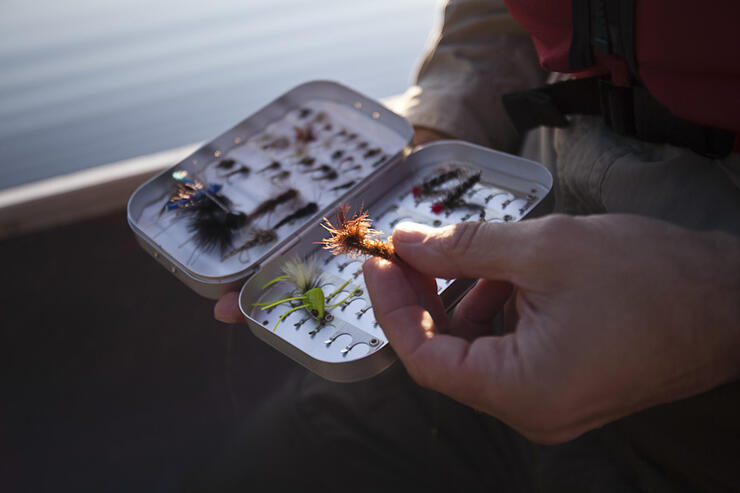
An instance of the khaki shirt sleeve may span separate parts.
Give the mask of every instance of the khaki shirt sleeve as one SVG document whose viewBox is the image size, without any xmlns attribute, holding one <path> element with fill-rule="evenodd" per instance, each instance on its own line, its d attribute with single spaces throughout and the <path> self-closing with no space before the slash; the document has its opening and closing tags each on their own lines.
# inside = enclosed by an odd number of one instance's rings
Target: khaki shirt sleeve
<svg viewBox="0 0 740 493">
<path fill-rule="evenodd" d="M 534 87 L 544 83 L 545 73 L 540 69 L 536 53 L 529 36 L 511 17 L 502 1 L 468 0 L 450 0 L 445 8 L 443 26 L 434 46 L 423 60 L 415 84 L 406 91 L 399 110 L 416 126 L 430 128 L 457 138 L 503 150 L 515 151 L 519 140 L 501 104 L 501 94 Z"/>
</svg>

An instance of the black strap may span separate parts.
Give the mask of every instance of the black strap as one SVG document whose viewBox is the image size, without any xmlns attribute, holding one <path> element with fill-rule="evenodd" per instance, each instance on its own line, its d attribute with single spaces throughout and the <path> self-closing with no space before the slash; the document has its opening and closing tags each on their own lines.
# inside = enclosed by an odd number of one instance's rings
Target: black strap
<svg viewBox="0 0 740 493">
<path fill-rule="evenodd" d="M 593 60 L 591 44 L 591 37 L 590 0 L 572 0 L 571 4 L 572 16 L 572 32 L 571 45 L 569 51 L 569 63 L 571 70 L 577 71 L 585 69 L 593 65 Z"/>
<path fill-rule="evenodd" d="M 572 18 L 572 35 L 569 53 L 569 65 L 571 70 L 576 71 L 584 70 L 594 65 L 593 51 L 603 54 L 615 54 L 621 56 L 625 61 L 632 78 L 636 81 L 640 80 L 637 69 L 634 46 L 634 0 L 571 0 Z"/>
<path fill-rule="evenodd" d="M 606 0 L 606 7 L 610 44 L 610 52 L 620 56 L 624 59 L 631 75 L 636 83 L 641 80 L 638 73 L 634 46 L 635 34 L 634 27 L 635 11 L 634 0 Z"/>
<path fill-rule="evenodd" d="M 697 124 L 675 117 L 668 108 L 658 101 L 642 86 L 626 87 L 616 86 L 606 79 L 593 77 L 570 80 L 527 91 L 507 94 L 502 97 L 503 104 L 514 126 L 520 134 L 539 126 L 566 127 L 568 123 L 567 114 L 601 115 L 607 125 L 618 134 L 650 142 L 665 143 L 688 148 L 702 155 L 714 158 L 727 156 L 733 149 L 735 134 L 729 131 Z"/>
<path fill-rule="evenodd" d="M 594 84 L 592 79 L 587 78 L 557 83 L 530 90 L 506 94 L 502 96 L 502 103 L 517 131 L 522 135 L 529 130 L 542 125 L 553 127 L 564 127 L 569 125 L 565 115 L 572 113 L 589 114 L 600 114 L 598 86 Z"/>
</svg>

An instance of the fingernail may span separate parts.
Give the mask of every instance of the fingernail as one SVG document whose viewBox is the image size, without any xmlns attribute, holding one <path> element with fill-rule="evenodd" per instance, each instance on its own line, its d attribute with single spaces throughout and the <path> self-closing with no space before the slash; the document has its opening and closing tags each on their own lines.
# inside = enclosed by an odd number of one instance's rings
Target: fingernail
<svg viewBox="0 0 740 493">
<path fill-rule="evenodd" d="M 412 222 L 402 222 L 396 226 L 393 235 L 394 244 L 399 242 L 404 243 L 420 243 L 432 233 L 436 229 L 426 225 Z"/>
</svg>

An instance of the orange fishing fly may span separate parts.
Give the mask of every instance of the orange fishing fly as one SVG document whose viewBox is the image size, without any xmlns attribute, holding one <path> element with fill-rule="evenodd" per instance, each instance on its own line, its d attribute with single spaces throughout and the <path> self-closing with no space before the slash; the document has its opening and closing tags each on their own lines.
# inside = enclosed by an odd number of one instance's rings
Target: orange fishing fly
<svg viewBox="0 0 740 493">
<path fill-rule="evenodd" d="M 359 213 L 349 218 L 348 214 L 350 206 L 346 204 L 340 204 L 336 214 L 337 225 L 335 227 L 327 218 L 323 218 L 326 223 L 321 225 L 332 235 L 320 242 L 324 248 L 331 251 L 333 255 L 345 254 L 350 256 L 367 255 L 379 257 L 390 260 L 396 255 L 391 241 L 384 241 L 379 238 L 381 233 L 371 228 L 372 223 L 368 216 L 367 212 L 363 212 L 361 208 Z"/>
</svg>

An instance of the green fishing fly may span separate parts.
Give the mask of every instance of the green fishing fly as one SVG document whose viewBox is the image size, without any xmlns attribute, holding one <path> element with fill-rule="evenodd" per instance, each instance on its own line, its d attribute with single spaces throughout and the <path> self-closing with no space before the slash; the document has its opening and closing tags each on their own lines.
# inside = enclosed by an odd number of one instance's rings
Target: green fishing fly
<svg viewBox="0 0 740 493">
<path fill-rule="evenodd" d="M 280 316 L 273 329 L 273 333 L 282 321 L 293 312 L 304 309 L 317 321 L 320 327 L 332 321 L 334 316 L 330 314 L 331 309 L 340 306 L 358 294 L 360 287 L 356 287 L 345 297 L 341 301 L 331 304 L 332 299 L 344 290 L 349 285 L 350 279 L 345 282 L 329 295 L 325 295 L 323 290 L 321 273 L 314 261 L 305 262 L 297 259 L 286 262 L 282 269 L 283 274 L 267 282 L 261 289 L 265 289 L 277 283 L 284 282 L 295 287 L 295 295 L 273 301 L 254 303 L 254 306 L 260 306 L 262 310 L 267 310 L 284 303 L 300 303 L 292 307 Z"/>
</svg>

